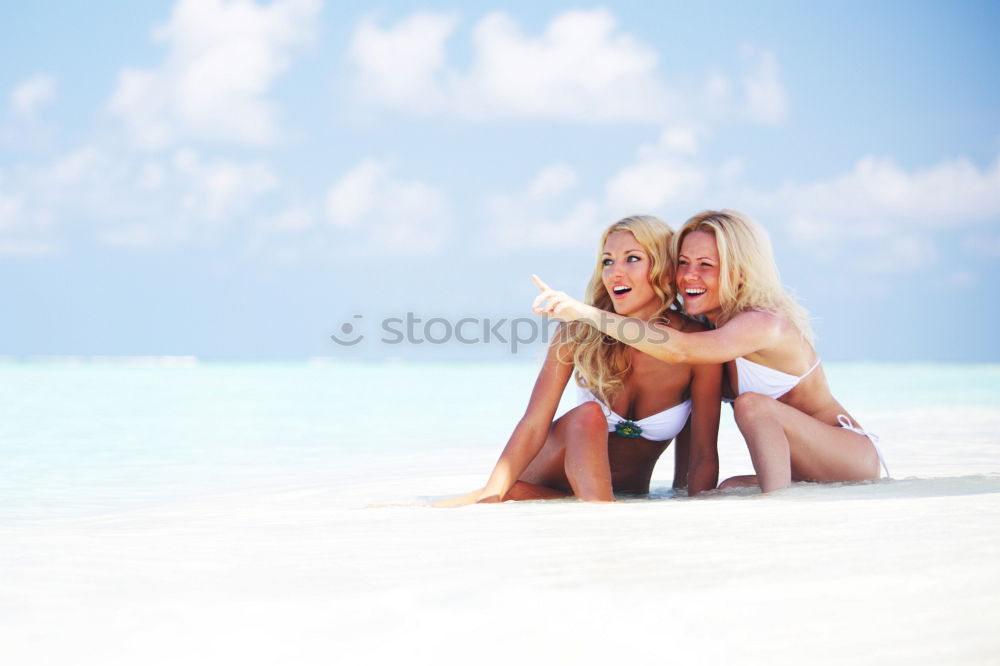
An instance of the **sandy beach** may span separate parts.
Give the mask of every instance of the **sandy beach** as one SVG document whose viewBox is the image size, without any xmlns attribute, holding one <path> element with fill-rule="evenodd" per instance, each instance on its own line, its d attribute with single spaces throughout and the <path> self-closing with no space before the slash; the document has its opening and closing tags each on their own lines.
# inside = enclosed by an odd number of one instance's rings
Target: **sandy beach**
<svg viewBox="0 0 1000 666">
<path fill-rule="evenodd" d="M 5 661 L 18 664 L 320 663 L 602 663 L 622 659 L 734 660 L 743 663 L 826 663 L 992 664 L 998 656 L 1000 521 L 1000 416 L 996 366 L 830 366 L 835 382 L 862 375 L 890 381 L 960 372 L 979 403 L 949 408 L 915 381 L 864 410 L 867 426 L 877 422 L 894 479 L 855 485 L 800 484 L 766 497 L 746 490 L 693 500 L 673 495 L 668 453 L 656 469 L 652 496 L 598 506 L 563 500 L 433 510 L 422 504 L 481 484 L 523 402 L 522 387 L 533 380 L 533 365 L 493 366 L 490 392 L 466 392 L 465 409 L 449 411 L 449 429 L 442 434 L 430 396 L 416 396 L 388 421 L 342 387 L 360 377 L 388 393 L 418 376 L 447 395 L 491 367 L 461 364 L 324 366 L 295 365 L 159 368 L 5 366 L 6 375 L 33 379 L 33 393 L 4 396 L 29 417 L 77 381 L 96 389 L 39 432 L 23 420 L 8 427 L 8 461 L 21 477 L 8 475 L 2 529 L 2 649 Z M 749 463 L 728 414 L 723 416 L 722 473 L 741 473 Z M 320 415 L 333 402 L 371 426 L 369 433 L 332 429 Z M 198 410 L 198 395 L 241 386 L 212 410 Z M 128 400 L 140 384 L 164 401 Z M 80 440 L 83 422 L 105 424 Z M 859 400 L 875 387 L 846 392 Z"/>
</svg>

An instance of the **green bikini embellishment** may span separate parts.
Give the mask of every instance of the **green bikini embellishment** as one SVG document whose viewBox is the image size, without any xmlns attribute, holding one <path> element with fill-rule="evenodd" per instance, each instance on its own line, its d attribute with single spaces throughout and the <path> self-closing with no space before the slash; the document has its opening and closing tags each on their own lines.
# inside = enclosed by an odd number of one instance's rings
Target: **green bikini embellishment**
<svg viewBox="0 0 1000 666">
<path fill-rule="evenodd" d="M 617 434 L 627 438 L 638 438 L 642 432 L 642 428 L 634 422 L 629 420 L 619 421 L 615 427 L 615 431 Z"/>
</svg>

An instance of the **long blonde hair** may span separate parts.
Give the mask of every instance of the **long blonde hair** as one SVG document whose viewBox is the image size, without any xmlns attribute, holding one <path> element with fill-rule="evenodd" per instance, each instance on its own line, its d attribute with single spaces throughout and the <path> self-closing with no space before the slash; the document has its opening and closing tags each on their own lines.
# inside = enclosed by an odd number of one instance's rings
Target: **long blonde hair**
<svg viewBox="0 0 1000 666">
<path fill-rule="evenodd" d="M 666 323 L 666 313 L 675 300 L 669 248 L 673 231 L 665 222 L 651 215 L 636 215 L 621 219 L 608 227 L 601 236 L 596 265 L 586 292 L 585 302 L 605 311 L 614 312 L 613 302 L 603 282 L 603 254 L 608 237 L 613 233 L 622 231 L 631 233 L 647 255 L 650 261 L 648 281 L 655 294 L 661 299 L 661 305 L 650 320 Z M 627 345 L 601 333 L 583 322 L 574 322 L 565 326 L 563 332 L 568 343 L 560 357 L 565 362 L 572 362 L 576 368 L 577 385 L 588 387 L 606 405 L 622 387 L 631 367 L 629 349 Z"/>
<path fill-rule="evenodd" d="M 774 310 L 784 314 L 808 341 L 812 342 L 815 336 L 809 323 L 808 313 L 782 285 L 767 232 L 749 216 L 733 210 L 714 211 L 710 210 L 691 217 L 673 237 L 671 253 L 675 267 L 685 236 L 694 231 L 710 232 L 715 238 L 720 261 L 719 299 L 722 311 L 715 324 L 720 327 L 741 312 L 756 309 Z"/>
</svg>

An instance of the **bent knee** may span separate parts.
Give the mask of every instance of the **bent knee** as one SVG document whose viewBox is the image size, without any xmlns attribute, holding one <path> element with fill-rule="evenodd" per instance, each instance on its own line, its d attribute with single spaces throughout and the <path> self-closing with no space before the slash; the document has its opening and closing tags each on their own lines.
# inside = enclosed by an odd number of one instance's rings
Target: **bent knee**
<svg viewBox="0 0 1000 666">
<path fill-rule="evenodd" d="M 601 405 L 594 401 L 586 401 L 568 412 L 565 417 L 569 426 L 580 428 L 590 431 L 606 431 L 608 422 Z"/>
<path fill-rule="evenodd" d="M 745 392 L 738 396 L 734 402 L 734 417 L 738 423 L 751 419 L 757 418 L 768 413 L 777 401 L 767 396 L 753 392 Z"/>
</svg>

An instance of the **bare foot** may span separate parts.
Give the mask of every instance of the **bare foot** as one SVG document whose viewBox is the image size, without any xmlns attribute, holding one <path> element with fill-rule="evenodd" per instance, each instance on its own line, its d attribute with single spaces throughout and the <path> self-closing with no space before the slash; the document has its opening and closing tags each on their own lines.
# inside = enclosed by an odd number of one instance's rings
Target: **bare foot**
<svg viewBox="0 0 1000 666">
<path fill-rule="evenodd" d="M 719 490 L 734 488 L 757 487 L 759 485 L 756 475 L 743 475 L 731 477 L 722 482 L 718 487 Z"/>
</svg>

